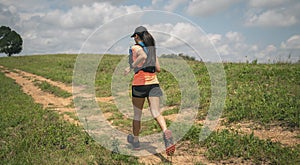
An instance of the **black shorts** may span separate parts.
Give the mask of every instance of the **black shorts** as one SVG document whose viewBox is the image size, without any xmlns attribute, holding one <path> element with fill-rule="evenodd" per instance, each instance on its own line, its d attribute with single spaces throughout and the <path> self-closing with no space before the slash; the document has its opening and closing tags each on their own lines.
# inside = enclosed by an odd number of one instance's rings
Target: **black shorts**
<svg viewBox="0 0 300 165">
<path fill-rule="evenodd" d="M 132 96 L 135 97 L 141 98 L 150 97 L 158 97 L 162 96 L 162 92 L 160 88 L 159 84 L 153 84 L 151 85 L 146 85 L 136 86 L 132 86 Z"/>
</svg>

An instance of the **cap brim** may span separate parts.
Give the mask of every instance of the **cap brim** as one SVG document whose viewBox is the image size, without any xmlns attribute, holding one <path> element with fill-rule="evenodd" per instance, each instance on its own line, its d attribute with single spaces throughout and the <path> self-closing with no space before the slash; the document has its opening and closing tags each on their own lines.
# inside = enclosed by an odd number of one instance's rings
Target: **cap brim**
<svg viewBox="0 0 300 165">
<path fill-rule="evenodd" d="M 136 33 L 135 32 L 132 36 L 131 34 L 131 38 L 135 36 Z"/>
</svg>

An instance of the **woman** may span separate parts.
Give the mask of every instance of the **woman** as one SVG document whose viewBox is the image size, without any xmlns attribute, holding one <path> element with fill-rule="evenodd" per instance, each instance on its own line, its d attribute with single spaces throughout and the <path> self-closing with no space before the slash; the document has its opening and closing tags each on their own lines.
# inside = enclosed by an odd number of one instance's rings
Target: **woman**
<svg viewBox="0 0 300 165">
<path fill-rule="evenodd" d="M 164 118 L 160 112 L 160 96 L 162 96 L 162 92 L 159 86 L 159 82 L 155 72 L 160 72 L 160 66 L 156 56 L 155 41 L 151 34 L 147 30 L 144 26 L 140 26 L 136 28 L 134 34 L 130 37 L 133 37 L 137 45 L 132 46 L 130 50 L 130 59 L 129 61 L 130 67 L 125 69 L 125 76 L 132 70 L 135 72 L 132 84 L 132 100 L 134 112 L 133 127 L 133 135 L 129 134 L 127 138 L 128 142 L 132 144 L 134 150 L 140 149 L 139 135 L 141 126 L 141 119 L 143 106 L 146 98 L 147 98 L 151 113 L 160 126 L 163 132 L 163 138 L 165 142 L 166 151 L 167 155 L 172 155 L 175 151 L 175 146 L 173 142 L 172 132 L 167 129 L 166 123 Z"/>
</svg>

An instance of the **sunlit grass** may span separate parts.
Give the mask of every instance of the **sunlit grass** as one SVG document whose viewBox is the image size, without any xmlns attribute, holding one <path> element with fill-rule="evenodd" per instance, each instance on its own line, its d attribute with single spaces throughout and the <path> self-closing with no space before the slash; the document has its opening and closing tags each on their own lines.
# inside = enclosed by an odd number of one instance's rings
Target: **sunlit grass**
<svg viewBox="0 0 300 165">
<path fill-rule="evenodd" d="M 227 63 L 223 64 L 226 75 L 227 93 L 223 115 L 229 123 L 235 122 L 252 121 L 265 125 L 277 123 L 292 130 L 300 127 L 300 114 L 299 110 L 300 104 L 300 64 L 279 63 L 275 64 L 258 64 Z M 79 145 L 78 149 L 73 143 L 85 143 L 86 135 L 81 133 L 79 129 L 60 121 L 54 113 L 42 113 L 41 107 L 33 103 L 31 98 L 14 89 L 13 81 L 8 81 L 2 76 L 3 82 L 7 85 L 1 85 L 2 93 L 15 93 L 11 95 L 1 95 L 1 125 L 4 140 L 1 139 L 1 157 L 7 158 L 8 162 L 13 164 L 28 160 L 34 160 L 40 163 L 44 159 L 49 160 L 42 155 L 45 151 L 37 151 L 37 156 L 25 155 L 25 151 L 13 158 L 15 153 L 10 149 L 15 147 L 19 150 L 24 147 L 29 150 L 28 143 L 37 143 L 27 139 L 22 143 L 13 143 L 17 141 L 22 142 L 23 134 L 22 129 L 26 130 L 26 135 L 33 132 L 33 136 L 44 136 L 43 131 L 53 132 L 53 135 L 49 135 L 45 141 L 41 140 L 45 145 L 47 152 L 54 152 L 51 158 L 70 151 L 61 150 L 57 151 L 62 142 L 76 151 L 77 154 L 85 152 L 84 156 L 74 160 L 80 159 L 79 162 L 104 161 L 111 163 L 95 150 L 100 150 L 109 158 L 109 153 L 93 143 L 88 146 L 88 150 L 85 145 Z M 260 140 L 252 135 L 243 135 L 229 131 L 213 132 L 203 143 L 198 141 L 201 130 L 200 125 L 194 125 L 182 140 L 191 142 L 196 145 L 207 147 L 206 157 L 212 160 L 223 160 L 241 157 L 245 160 L 250 160 L 254 163 L 289 164 L 297 164 L 299 160 L 299 146 L 291 147 L 284 147 L 277 143 L 273 143 L 268 140 Z M 71 85 L 76 55 L 48 55 L 38 56 L 0 58 L 0 64 L 12 69 L 16 68 Z M 203 120 L 208 112 L 211 103 L 210 78 L 205 64 L 195 61 L 188 61 L 197 81 L 200 94 L 198 114 L 197 119 Z M 114 69 L 124 56 L 104 55 L 97 70 L 95 85 L 97 97 L 111 96 L 111 82 Z M 166 98 L 165 105 L 170 106 L 175 105 L 180 107 L 181 101 L 180 85 L 170 72 L 162 70 L 158 77 Z M 132 120 L 123 115 L 113 103 L 99 103 L 102 113 L 111 113 L 108 119 L 118 130 L 131 131 Z M 142 136 L 161 131 L 155 120 L 142 121 Z M 28 121 L 29 115 L 36 120 L 30 121 L 31 125 L 38 123 L 42 127 L 35 128 L 22 125 Z M 54 132 L 61 129 L 62 122 L 66 133 L 63 138 L 58 139 L 52 136 L 61 136 L 60 132 Z M 165 116 L 178 113 L 178 107 L 164 112 Z M 50 86 L 45 84 L 40 87 L 51 92 L 56 91 Z M 27 110 L 27 106 L 39 112 L 37 116 L 32 117 L 35 112 Z M 119 160 L 127 162 L 134 160 L 125 156 Z M 94 155 L 95 159 L 89 159 L 85 156 L 89 154 Z M 40 124 L 42 116 L 46 116 L 47 120 L 43 119 L 45 123 Z M 168 125 L 175 122 L 167 121 Z M 35 129 L 40 130 L 35 134 Z M 65 140 L 74 138 L 72 141 Z M 7 143 L 11 148 L 6 147 Z M 62 156 L 63 160 L 68 159 Z"/>
</svg>

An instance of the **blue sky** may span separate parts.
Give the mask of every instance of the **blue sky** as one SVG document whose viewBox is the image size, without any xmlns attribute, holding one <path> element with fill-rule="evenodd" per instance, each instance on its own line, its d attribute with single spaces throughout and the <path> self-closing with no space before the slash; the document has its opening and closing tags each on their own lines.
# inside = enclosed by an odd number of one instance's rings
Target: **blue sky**
<svg viewBox="0 0 300 165">
<path fill-rule="evenodd" d="M 212 42 L 222 61 L 243 62 L 247 60 L 251 61 L 256 59 L 260 62 L 271 62 L 281 60 L 300 61 L 300 11 L 300 2 L 296 0 L 251 0 L 247 1 L 237 0 L 149 0 L 142 1 L 108 0 L 93 1 L 89 0 L 67 0 L 63 1 L 29 0 L 24 1 L 12 0 L 0 0 L 0 19 L 1 25 L 8 26 L 20 33 L 24 41 L 24 49 L 21 55 L 67 53 L 76 53 L 80 51 L 90 53 L 104 53 L 110 46 L 109 53 L 125 54 L 132 41 L 128 36 L 134 30 L 134 26 L 141 24 L 147 27 L 153 34 L 156 39 L 159 53 L 181 53 L 198 56 L 185 46 L 187 43 L 200 50 L 201 58 L 207 58 L 203 54 L 213 47 L 206 44 Z M 162 18 L 153 12 L 149 14 L 133 14 L 131 13 L 155 10 L 170 12 L 175 14 L 163 14 Z M 122 18 L 114 25 L 115 18 Z M 98 28 L 105 25 L 107 29 Z M 205 34 L 198 29 L 204 30 Z"/>
</svg>

